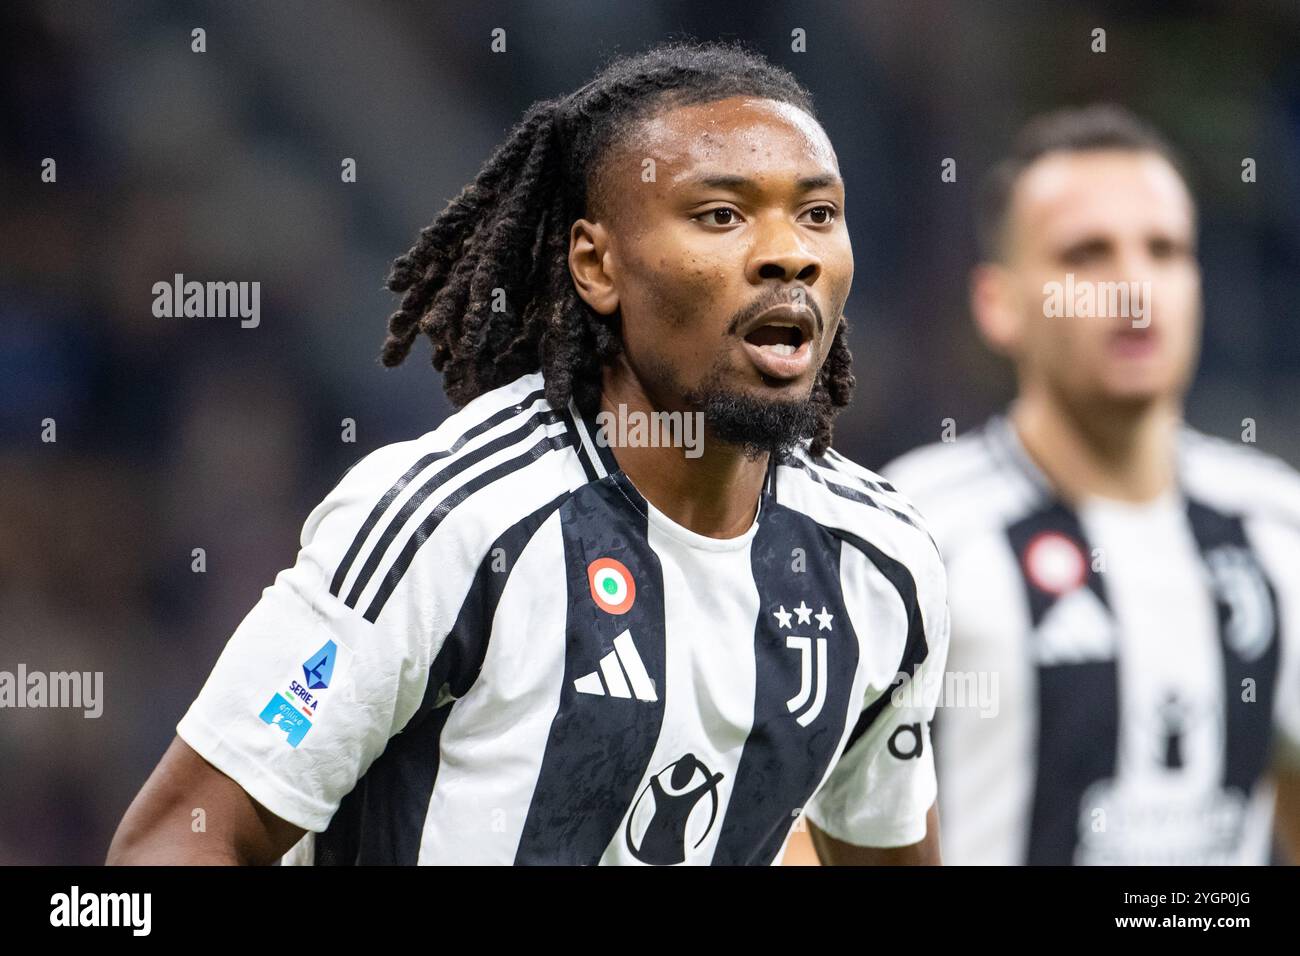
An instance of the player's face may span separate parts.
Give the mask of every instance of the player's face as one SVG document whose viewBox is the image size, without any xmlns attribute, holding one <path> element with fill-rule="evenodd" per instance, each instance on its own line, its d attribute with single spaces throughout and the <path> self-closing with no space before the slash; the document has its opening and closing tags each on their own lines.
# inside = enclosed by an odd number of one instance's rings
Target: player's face
<svg viewBox="0 0 1300 956">
<path fill-rule="evenodd" d="M 1194 368 L 1200 329 L 1200 276 L 1195 256 L 1194 209 L 1184 183 L 1174 168 L 1160 156 L 1151 152 L 1103 151 L 1051 154 L 1025 170 L 1014 191 L 1008 223 L 1008 268 L 1019 320 L 1012 348 L 1022 375 L 1074 400 L 1144 405 L 1162 399 L 1181 399 Z"/>
<path fill-rule="evenodd" d="M 616 284 L 626 359 L 657 406 L 670 409 L 690 407 L 689 395 L 704 390 L 766 401 L 806 401 L 838 326 L 853 277 L 852 249 L 844 219 L 845 195 L 835 154 L 821 125 L 797 107 L 765 99 L 738 97 L 670 109 L 645 122 L 635 140 L 614 153 L 606 167 L 612 217 L 609 266 Z"/>
</svg>

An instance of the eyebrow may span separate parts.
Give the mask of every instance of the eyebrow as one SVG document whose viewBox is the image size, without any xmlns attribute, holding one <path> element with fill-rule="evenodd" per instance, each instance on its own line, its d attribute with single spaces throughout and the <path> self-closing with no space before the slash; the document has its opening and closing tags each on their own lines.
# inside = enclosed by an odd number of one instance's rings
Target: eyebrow
<svg viewBox="0 0 1300 956">
<path fill-rule="evenodd" d="M 688 185 L 697 185 L 709 188 L 726 189 L 736 191 L 756 188 L 756 181 L 743 176 L 731 174 L 719 174 L 701 177 L 688 181 Z M 803 177 L 796 181 L 796 188 L 801 191 L 808 191 L 841 185 L 840 177 L 832 174 L 820 174 L 815 176 Z"/>
</svg>

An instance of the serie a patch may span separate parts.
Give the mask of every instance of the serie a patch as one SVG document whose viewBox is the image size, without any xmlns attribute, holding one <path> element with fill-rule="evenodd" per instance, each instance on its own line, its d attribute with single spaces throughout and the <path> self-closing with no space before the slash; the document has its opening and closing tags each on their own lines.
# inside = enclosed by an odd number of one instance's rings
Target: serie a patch
<svg viewBox="0 0 1300 956">
<path fill-rule="evenodd" d="M 330 639 L 297 668 L 293 669 L 259 714 L 260 720 L 284 734 L 288 745 L 296 749 L 310 730 L 321 706 L 329 695 L 331 688 L 346 670 L 350 657 L 350 649 Z"/>
</svg>

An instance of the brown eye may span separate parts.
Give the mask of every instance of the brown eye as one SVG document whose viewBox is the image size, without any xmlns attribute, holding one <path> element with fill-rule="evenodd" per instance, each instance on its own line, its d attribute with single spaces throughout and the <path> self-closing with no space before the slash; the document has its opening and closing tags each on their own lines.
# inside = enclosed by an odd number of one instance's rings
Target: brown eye
<svg viewBox="0 0 1300 956">
<path fill-rule="evenodd" d="M 1162 237 L 1159 237 L 1149 240 L 1149 251 L 1152 257 L 1158 259 L 1166 259 L 1171 258 L 1178 254 L 1181 250 L 1180 245 L 1174 241 L 1170 239 Z"/>
<path fill-rule="evenodd" d="M 1110 244 L 1104 240 L 1091 240 L 1077 244 L 1066 249 L 1061 256 L 1061 261 L 1068 266 L 1084 266 L 1102 261 L 1110 253 Z"/>
<path fill-rule="evenodd" d="M 691 218 L 696 221 L 706 221 L 708 225 L 725 226 L 736 224 L 741 221 L 738 211 L 728 207 L 718 207 L 699 213 Z M 724 217 L 722 218 L 710 218 L 712 217 Z"/>
<path fill-rule="evenodd" d="M 820 225 L 832 224 L 835 220 L 835 209 L 827 205 L 814 207 L 807 212 L 813 217 L 813 224 Z"/>
</svg>

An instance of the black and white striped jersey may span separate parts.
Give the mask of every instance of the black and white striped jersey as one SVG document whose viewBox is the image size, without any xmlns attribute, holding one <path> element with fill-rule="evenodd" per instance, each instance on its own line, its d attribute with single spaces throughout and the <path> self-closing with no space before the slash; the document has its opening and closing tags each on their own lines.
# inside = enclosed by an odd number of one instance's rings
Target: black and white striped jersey
<svg viewBox="0 0 1300 956">
<path fill-rule="evenodd" d="M 801 810 L 832 836 L 860 845 L 899 846 L 921 840 L 937 789 L 928 738 L 934 696 L 890 693 L 898 676 L 942 672 L 948 639 L 944 573 L 932 540 L 909 503 L 884 481 L 833 453 L 812 460 L 805 448 L 770 466 L 756 519 L 746 534 L 725 541 L 697 535 L 654 509 L 620 470 L 591 418 L 547 404 L 539 372 L 477 398 L 430 434 L 377 450 L 357 463 L 306 520 L 296 563 L 277 577 L 228 642 L 205 685 L 176 729 L 185 741 L 275 814 L 310 831 L 285 863 L 776 864 Z"/>
<path fill-rule="evenodd" d="M 1182 428 L 1178 439 L 1178 489 L 1145 505 L 1092 498 L 1073 510 L 1062 503 L 1026 453 L 1007 417 L 999 416 L 952 443 L 926 446 L 885 467 L 884 473 L 921 508 L 937 538 L 947 569 L 953 632 L 944 692 L 934 724 L 945 862 L 964 864 L 1180 864 L 1267 863 L 1271 845 L 1272 789 L 1266 774 L 1273 760 L 1300 761 L 1300 476 L 1275 458 Z"/>
</svg>

